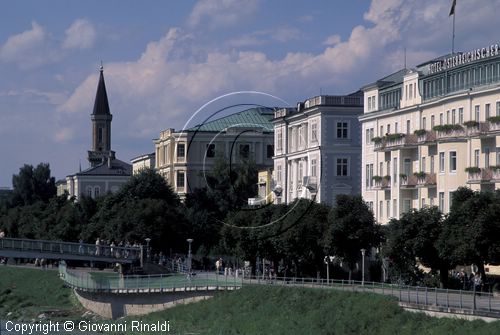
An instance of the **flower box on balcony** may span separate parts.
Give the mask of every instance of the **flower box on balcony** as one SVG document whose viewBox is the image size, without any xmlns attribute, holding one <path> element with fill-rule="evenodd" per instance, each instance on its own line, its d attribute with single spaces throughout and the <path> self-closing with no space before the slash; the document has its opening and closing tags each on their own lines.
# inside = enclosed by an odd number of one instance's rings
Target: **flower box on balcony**
<svg viewBox="0 0 500 335">
<path fill-rule="evenodd" d="M 415 172 L 414 175 L 416 177 L 419 179 L 423 179 L 428 175 L 424 172 Z"/>
<path fill-rule="evenodd" d="M 373 137 L 371 140 L 374 144 L 378 144 L 382 142 L 383 141 L 383 137 Z"/>
<path fill-rule="evenodd" d="M 406 135 L 402 133 L 396 133 L 394 134 L 387 134 L 385 137 L 386 140 L 389 141 L 398 140 L 404 137 Z"/>
<path fill-rule="evenodd" d="M 493 117 L 489 117 L 488 120 L 489 122 L 494 123 L 500 123 L 500 116 L 491 116 Z"/>
<path fill-rule="evenodd" d="M 446 124 L 444 125 L 437 125 L 433 127 L 433 130 L 437 131 L 448 132 L 458 130 L 463 130 L 463 128 L 461 125 L 457 124 Z"/>
<path fill-rule="evenodd" d="M 477 126 L 479 126 L 479 122 L 471 120 L 472 121 L 468 121 L 464 122 L 464 125 L 469 128 L 479 127 Z"/>
<path fill-rule="evenodd" d="M 465 172 L 472 173 L 470 174 L 479 173 L 481 172 L 481 168 L 477 167 L 467 167 L 466 169 L 465 167 Z"/>
<path fill-rule="evenodd" d="M 372 179 L 374 182 L 381 182 L 383 178 L 384 177 L 378 176 L 373 176 Z"/>
<path fill-rule="evenodd" d="M 426 134 L 427 132 L 427 130 L 423 129 L 417 129 L 419 130 L 415 130 L 414 133 L 414 134 L 418 136 L 422 136 Z"/>
</svg>

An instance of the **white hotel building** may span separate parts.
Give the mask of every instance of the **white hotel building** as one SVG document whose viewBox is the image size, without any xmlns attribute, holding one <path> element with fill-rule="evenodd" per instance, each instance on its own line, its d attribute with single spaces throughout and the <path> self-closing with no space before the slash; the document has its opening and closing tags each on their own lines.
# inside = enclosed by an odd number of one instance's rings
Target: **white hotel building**
<svg viewBox="0 0 500 335">
<path fill-rule="evenodd" d="M 401 214 L 413 208 L 421 208 L 427 205 L 436 205 L 444 212 L 448 212 L 453 193 L 459 186 L 467 186 L 475 190 L 493 190 L 500 187 L 500 51 L 497 44 L 472 51 L 445 56 L 419 65 L 416 69 L 399 71 L 364 87 L 364 114 L 360 117 L 363 138 L 362 161 L 362 194 L 365 200 L 374 204 L 373 211 L 378 223 L 386 223 L 393 217 L 398 218 Z"/>
<path fill-rule="evenodd" d="M 297 198 L 305 198 L 332 205 L 337 194 L 360 194 L 361 168 L 360 170 L 361 139 L 359 117 L 363 112 L 362 99 L 362 92 L 357 92 L 351 95 L 341 96 L 317 96 L 298 104 L 297 108 L 283 108 L 276 111 L 274 120 L 275 146 L 273 188 L 275 195 L 275 203 L 291 203 Z"/>
</svg>

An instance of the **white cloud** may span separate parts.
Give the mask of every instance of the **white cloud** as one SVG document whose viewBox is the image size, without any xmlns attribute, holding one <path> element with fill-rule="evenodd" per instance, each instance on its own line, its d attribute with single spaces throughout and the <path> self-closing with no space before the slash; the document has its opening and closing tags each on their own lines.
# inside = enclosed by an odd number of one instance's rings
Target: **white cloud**
<svg viewBox="0 0 500 335">
<path fill-rule="evenodd" d="M 300 22 L 305 23 L 312 22 L 314 20 L 314 16 L 312 15 L 304 15 L 298 18 L 299 23 Z"/>
<path fill-rule="evenodd" d="M 337 44 L 341 42 L 341 39 L 340 35 L 336 34 L 330 36 L 322 43 L 325 45 L 330 45 L 332 46 Z"/>
<path fill-rule="evenodd" d="M 211 29 L 230 26 L 238 23 L 256 12 L 258 8 L 260 0 L 199 0 L 194 7 L 188 18 L 187 24 L 193 28 L 203 24 L 204 27 L 208 27 Z"/>
<path fill-rule="evenodd" d="M 76 19 L 72 24 L 65 32 L 65 38 L 62 44 L 62 49 L 84 49 L 91 48 L 94 44 L 96 37 L 96 32 L 94 27 L 92 23 L 85 19 Z"/>
<path fill-rule="evenodd" d="M 31 29 L 23 32 L 19 34 L 9 37 L 2 47 L 0 49 L 0 59 L 6 62 L 16 62 L 20 59 L 25 59 L 24 55 L 41 46 L 45 42 L 47 35 L 43 27 L 38 24 L 37 22 L 33 21 Z"/>
</svg>

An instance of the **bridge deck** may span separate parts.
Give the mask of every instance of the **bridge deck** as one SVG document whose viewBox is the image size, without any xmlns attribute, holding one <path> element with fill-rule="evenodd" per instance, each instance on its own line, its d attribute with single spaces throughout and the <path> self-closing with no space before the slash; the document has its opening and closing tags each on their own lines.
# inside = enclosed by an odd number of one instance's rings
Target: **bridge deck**
<svg viewBox="0 0 500 335">
<path fill-rule="evenodd" d="M 140 260 L 142 255 L 140 247 L 115 247 L 100 245 L 55 241 L 26 239 L 8 238 L 0 238 L 0 257 L 29 258 L 40 258 L 62 260 L 98 261 L 103 262 L 132 263 Z"/>
</svg>

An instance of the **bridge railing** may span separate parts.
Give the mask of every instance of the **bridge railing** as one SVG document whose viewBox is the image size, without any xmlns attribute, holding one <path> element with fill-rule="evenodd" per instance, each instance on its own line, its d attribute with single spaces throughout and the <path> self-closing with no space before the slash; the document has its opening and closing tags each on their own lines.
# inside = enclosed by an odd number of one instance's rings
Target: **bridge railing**
<svg viewBox="0 0 500 335">
<path fill-rule="evenodd" d="M 98 257 L 115 258 L 120 259 L 124 258 L 131 259 L 140 259 L 141 255 L 141 247 L 122 247 L 69 242 L 42 240 L 11 238 L 0 238 L 0 249 L 6 249 L 18 251 L 48 253 L 54 253 L 78 255 Z"/>
<path fill-rule="evenodd" d="M 61 278 L 69 286 L 78 290 L 101 292 L 147 292 L 206 289 L 211 290 L 240 287 L 242 286 L 242 278 L 219 275 L 212 273 L 175 274 L 167 275 L 141 275 L 121 276 L 115 273 L 93 273 L 73 271 L 68 269 L 65 264 L 61 263 L 59 267 L 59 273 Z"/>
<path fill-rule="evenodd" d="M 500 317 L 500 298 L 489 292 L 484 292 L 472 290 L 455 290 L 393 284 L 378 282 L 339 280 L 316 278 L 274 277 L 262 276 L 245 276 L 243 283 L 247 285 L 252 284 L 259 284 L 291 286 L 332 289 L 337 289 L 355 292 L 369 292 L 393 296 L 398 299 L 399 302 L 418 306 L 431 306 L 440 307 L 448 309 L 469 310 L 473 312 L 485 313 L 496 317 Z"/>
</svg>

